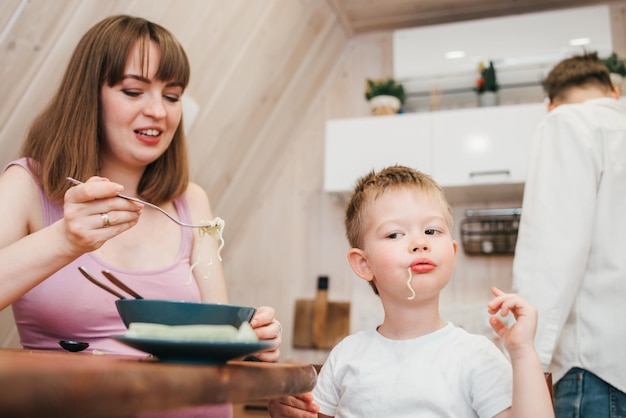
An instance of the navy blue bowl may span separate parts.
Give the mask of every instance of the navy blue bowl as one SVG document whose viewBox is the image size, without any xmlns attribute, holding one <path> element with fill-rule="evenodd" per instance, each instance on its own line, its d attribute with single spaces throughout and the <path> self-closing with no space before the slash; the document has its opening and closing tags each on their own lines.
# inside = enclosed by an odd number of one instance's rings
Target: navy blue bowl
<svg viewBox="0 0 626 418">
<path fill-rule="evenodd" d="M 224 304 L 219 304 L 152 299 L 118 299 L 115 303 L 120 316 L 127 327 L 134 322 L 154 323 L 168 325 L 193 325 L 198 324 L 221 325 L 232 325 L 238 328 L 244 322 L 249 322 L 255 313 L 256 308 Z"/>
</svg>

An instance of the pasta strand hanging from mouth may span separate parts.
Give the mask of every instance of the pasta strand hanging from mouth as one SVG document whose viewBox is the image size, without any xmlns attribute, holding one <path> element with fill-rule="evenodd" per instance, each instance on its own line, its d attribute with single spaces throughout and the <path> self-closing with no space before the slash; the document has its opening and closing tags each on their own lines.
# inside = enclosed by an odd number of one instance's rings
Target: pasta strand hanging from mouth
<svg viewBox="0 0 626 418">
<path fill-rule="evenodd" d="M 205 236 L 209 236 L 219 242 L 217 253 L 218 259 L 222 262 L 221 251 L 224 245 L 223 232 L 225 221 L 218 217 L 217 217 L 210 221 L 201 221 L 202 226 L 200 229 L 200 236 L 194 256 L 195 260 L 190 267 L 189 275 L 189 279 L 185 285 L 189 285 L 193 280 L 193 271 L 200 261 L 200 257 L 198 254 L 198 249 L 202 247 Z M 209 274 L 202 277 L 208 280 L 210 276 L 211 267 L 213 263 L 213 258 L 211 254 L 208 264 L 209 270 Z"/>
<path fill-rule="evenodd" d="M 407 298 L 409 300 L 413 300 L 416 296 L 416 294 L 411 285 L 411 283 L 413 276 L 411 268 L 409 266 L 408 271 L 408 275 L 407 286 L 409 289 L 412 295 Z"/>
</svg>

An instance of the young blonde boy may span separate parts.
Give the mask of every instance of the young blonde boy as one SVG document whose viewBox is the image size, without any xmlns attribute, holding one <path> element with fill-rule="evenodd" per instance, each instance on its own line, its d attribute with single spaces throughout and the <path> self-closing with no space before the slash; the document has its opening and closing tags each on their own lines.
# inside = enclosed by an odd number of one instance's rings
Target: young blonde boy
<svg viewBox="0 0 626 418">
<path fill-rule="evenodd" d="M 536 310 L 519 296 L 492 289 L 494 298 L 487 307 L 491 314 L 512 312 L 517 322 L 508 329 L 498 317 L 492 317 L 489 322 L 505 344 L 511 359 L 511 364 L 487 337 L 470 334 L 441 318 L 439 311 L 439 295 L 450 279 L 454 270 L 458 246 L 452 238 L 452 211 L 441 189 L 429 176 L 407 167 L 393 166 L 367 175 L 359 180 L 347 208 L 345 221 L 347 236 L 352 248 L 348 251 L 348 259 L 354 272 L 369 283 L 380 297 L 385 313 L 383 323 L 376 328 L 349 336 L 333 348 L 321 371 L 312 394 L 273 400 L 268 403 L 272 417 L 516 417 L 553 417 L 549 393 L 533 343 L 537 317 Z"/>
</svg>

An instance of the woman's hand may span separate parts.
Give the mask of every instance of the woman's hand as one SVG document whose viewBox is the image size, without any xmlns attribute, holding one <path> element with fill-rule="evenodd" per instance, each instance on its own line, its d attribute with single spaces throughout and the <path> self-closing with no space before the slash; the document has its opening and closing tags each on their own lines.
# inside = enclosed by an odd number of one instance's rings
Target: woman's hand
<svg viewBox="0 0 626 418">
<path fill-rule="evenodd" d="M 66 236 L 74 251 L 79 254 L 96 250 L 108 240 L 127 230 L 137 223 L 143 207 L 141 204 L 115 197 L 123 191 L 123 186 L 101 177 L 91 177 L 87 182 L 71 187 L 66 193 L 64 199 L 64 219 Z"/>
<path fill-rule="evenodd" d="M 314 403 L 312 393 L 306 393 L 300 395 L 284 396 L 277 398 L 270 399 L 267 404 L 269 413 L 272 418 L 285 418 L 289 417 L 298 418 L 317 418 L 318 416 L 319 406 Z"/>
<path fill-rule="evenodd" d="M 279 360 L 280 350 L 279 348 L 282 340 L 282 326 L 279 321 L 275 319 L 275 312 L 273 308 L 265 306 L 257 308 L 256 312 L 250 323 L 260 341 L 266 341 L 274 343 L 273 347 L 254 355 L 257 358 L 262 361 L 269 362 L 275 362 Z"/>
</svg>

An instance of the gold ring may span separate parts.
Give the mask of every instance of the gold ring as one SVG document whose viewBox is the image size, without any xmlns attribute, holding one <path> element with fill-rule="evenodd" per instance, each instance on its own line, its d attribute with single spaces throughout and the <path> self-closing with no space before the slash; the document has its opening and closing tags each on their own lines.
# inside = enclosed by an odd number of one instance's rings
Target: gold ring
<svg viewBox="0 0 626 418">
<path fill-rule="evenodd" d="M 110 221 L 107 213 L 102 213 L 100 214 L 102 221 L 102 227 L 105 228 L 110 226 Z"/>
</svg>

